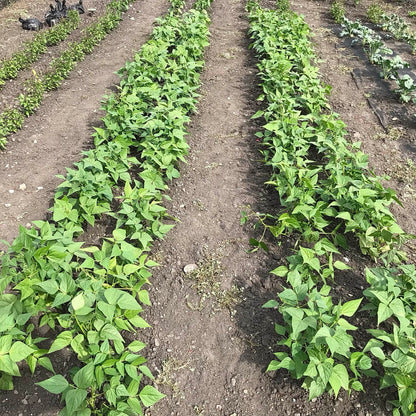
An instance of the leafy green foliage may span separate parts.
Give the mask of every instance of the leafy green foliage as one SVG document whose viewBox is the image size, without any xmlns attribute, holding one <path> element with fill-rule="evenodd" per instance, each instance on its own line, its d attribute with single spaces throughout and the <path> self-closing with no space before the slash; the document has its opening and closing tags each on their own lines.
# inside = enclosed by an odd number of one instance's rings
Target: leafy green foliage
<svg viewBox="0 0 416 416">
<path fill-rule="evenodd" d="M 374 338 L 369 341 L 364 351 L 369 352 L 383 365 L 384 374 L 380 382 L 381 388 L 393 386 L 397 389 L 398 399 L 392 403 L 406 416 L 414 414 L 416 397 L 416 356 L 414 347 L 416 339 L 416 330 L 414 326 L 416 299 L 416 271 L 414 265 L 401 265 L 396 268 L 379 268 L 367 270 L 366 277 L 370 287 L 363 292 L 369 301 L 365 309 L 370 310 L 377 318 L 378 329 L 368 330 Z"/>
<path fill-rule="evenodd" d="M 96 148 L 84 153 L 85 157 L 69 171 L 55 194 L 52 221 L 35 221 L 32 229 L 21 227 L 18 236 L 1 259 L 0 284 L 0 310 L 3 318 L 0 327 L 0 388 L 13 389 L 13 376 L 19 376 L 18 363 L 25 360 L 33 373 L 38 364 L 54 372 L 49 355 L 68 347 L 76 354 L 81 365 L 71 371 L 71 377 L 55 375 L 39 384 L 51 392 L 62 396 L 65 406 L 61 415 L 143 415 L 143 407 L 152 405 L 163 397 L 154 387 L 141 385 L 143 377 L 154 378 L 140 352 L 146 345 L 139 341 L 127 342 L 122 331 L 136 331 L 149 326 L 140 315 L 144 305 L 150 305 L 149 294 L 145 287 L 156 263 L 146 258 L 153 238 L 161 238 L 172 226 L 161 222 L 166 213 L 161 204 L 166 181 L 178 176 L 176 161 L 183 159 L 188 147 L 184 139 L 186 123 L 195 107 L 204 47 L 208 45 L 208 16 L 204 8 L 211 3 L 205 0 L 197 0 L 195 7 L 181 17 L 177 12 L 178 2 L 155 29 L 153 37 L 136 56 L 134 63 L 128 63 L 120 73 L 123 77 L 119 94 L 108 97 L 104 105 L 106 115 L 103 120 L 106 128 L 96 130 L 94 137 Z M 112 215 L 116 220 L 116 227 L 100 246 L 85 247 L 78 240 L 87 222 L 92 225 L 102 215 Z M 44 338 L 32 339 L 33 324 L 28 323 L 31 317 L 40 315 L 40 326 L 47 325 L 59 333 L 47 350 L 37 347 Z M 148 92 L 160 97 L 160 105 L 155 106 Z M 116 193 L 120 202 L 114 212 L 111 206 Z M 133 181 L 130 170 L 133 165 L 138 173 Z M 2 293 L 10 284 L 14 293 Z M 141 159 L 131 156 L 141 154 Z"/>
<path fill-rule="evenodd" d="M 247 8 L 250 14 L 250 31 L 253 41 L 252 45 L 258 56 L 263 92 L 259 99 L 266 102 L 265 109 L 257 112 L 252 118 L 263 117 L 266 123 L 256 137 L 262 138 L 264 162 L 272 168 L 272 177 L 267 183 L 274 187 L 279 196 L 282 209 L 278 214 L 257 214 L 261 226 L 277 238 L 284 234 L 297 233 L 297 242 L 285 265 L 280 265 L 270 273 L 287 280 L 277 300 L 270 300 L 263 307 L 276 308 L 282 316 L 283 324 L 274 324 L 279 340 L 280 349 L 268 367 L 269 371 L 285 369 L 295 378 L 302 379 L 311 399 L 328 391 L 338 396 L 340 389 L 363 391 L 363 376 L 381 378 L 381 388 L 394 386 L 397 391 L 397 400 L 393 401 L 395 416 L 414 414 L 416 392 L 414 338 L 416 267 L 403 264 L 400 247 L 405 238 L 412 238 L 403 232 L 388 209 L 390 203 L 397 200 L 392 190 L 382 188 L 381 182 L 368 171 L 366 156 L 359 151 L 359 144 L 349 144 L 345 138 L 345 125 L 331 113 L 325 97 L 330 89 L 320 84 L 316 68 L 310 64 L 315 58 L 308 40 L 309 29 L 301 18 L 291 12 L 283 13 L 262 9 L 254 2 L 250 2 Z M 361 352 L 356 348 L 351 332 L 358 329 L 346 319 L 354 316 L 362 302 L 363 298 L 334 303 L 330 292 L 337 273 L 348 270 L 349 266 L 340 260 L 341 249 L 348 249 L 345 232 L 357 237 L 362 251 L 377 260 L 381 257 L 386 267 L 367 270 L 368 289 L 363 292 L 368 302 L 361 309 L 371 311 L 377 318 L 377 329 L 367 329 L 372 338 Z M 354 37 L 359 32 L 375 56 L 382 46 L 369 40 L 370 33 L 359 24 L 351 23 L 345 31 Z M 384 375 L 379 375 L 372 366 L 378 359 L 384 371 Z M 263 241 L 254 240 L 255 247 L 262 247 Z M 243 213 L 242 224 L 246 221 L 248 213 Z"/>
<path fill-rule="evenodd" d="M 327 235 L 336 245 L 345 246 L 344 232 L 358 234 L 361 250 L 375 258 L 382 255 L 390 260 L 399 260 L 403 254 L 397 250 L 408 236 L 400 229 L 388 208 L 389 203 L 397 200 L 393 191 L 382 187 L 379 178 L 373 176 L 367 169 L 367 156 L 359 151 L 359 143 L 351 145 L 346 138 L 345 124 L 334 114 L 324 112 L 328 107 L 326 96 L 330 89 L 320 84 L 317 74 L 317 68 L 310 63 L 315 57 L 307 40 L 309 30 L 305 24 L 290 13 L 284 14 L 280 17 L 271 12 L 256 11 L 263 20 L 251 25 L 251 31 L 254 41 L 252 45 L 262 59 L 259 64 L 264 94 L 261 98 L 267 100 L 267 109 L 256 113 L 254 117 L 263 117 L 266 122 L 264 130 L 256 135 L 263 140 L 263 154 L 265 161 L 273 170 L 272 177 L 267 183 L 276 189 L 283 209 L 279 215 L 267 218 L 268 228 L 275 237 L 288 232 L 298 231 L 303 232 L 307 241 L 316 243 L 320 233 Z M 267 27 L 273 25 L 277 33 L 267 32 Z M 275 44 L 286 46 L 276 50 Z"/>
<path fill-rule="evenodd" d="M 353 22 L 348 19 L 343 17 L 341 22 L 343 29 L 339 36 L 346 36 L 355 37 L 361 41 L 367 53 L 371 63 L 380 66 L 381 69 L 380 74 L 381 78 L 394 80 L 398 87 L 397 92 L 402 102 L 416 101 L 414 81 L 409 74 L 401 75 L 399 71 L 405 68 L 409 68 L 409 64 L 398 55 L 391 57 L 393 51 L 387 47 L 380 36 L 376 34 L 373 30 L 357 21 Z M 375 8 L 374 8 L 368 11 L 370 14 L 370 20 L 379 21 L 379 25 L 382 29 L 391 33 L 396 39 L 406 41 L 412 48 L 413 53 L 416 49 L 416 35 L 410 31 L 409 26 L 404 20 L 395 14 L 389 15 L 381 13 L 379 17 Z"/>
<path fill-rule="evenodd" d="M 345 14 L 345 10 L 343 2 L 340 0 L 336 0 L 331 3 L 330 11 L 331 15 L 336 23 L 341 23 L 343 18 Z"/>
<path fill-rule="evenodd" d="M 381 22 L 384 11 L 380 4 L 376 3 L 372 3 L 368 8 L 366 14 L 367 18 L 373 23 L 375 24 L 379 24 Z M 339 23 L 341 22 L 336 22 Z"/>
</svg>

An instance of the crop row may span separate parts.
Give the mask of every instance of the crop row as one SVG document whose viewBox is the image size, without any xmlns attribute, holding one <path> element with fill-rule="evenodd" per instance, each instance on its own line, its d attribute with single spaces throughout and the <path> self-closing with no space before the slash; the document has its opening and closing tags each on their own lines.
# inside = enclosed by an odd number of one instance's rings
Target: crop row
<svg viewBox="0 0 416 416">
<path fill-rule="evenodd" d="M 62 395 L 65 407 L 61 414 L 67 416 L 107 415 L 114 416 L 143 415 L 142 406 L 150 406 L 163 397 L 153 386 L 143 385 L 142 376 L 154 379 L 141 352 L 145 344 L 136 340 L 129 343 L 125 334 L 149 326 L 140 316 L 142 305 L 150 305 L 150 297 L 145 287 L 151 275 L 150 269 L 157 264 L 147 258 L 153 239 L 162 237 L 173 226 L 162 222 L 165 212 L 161 204 L 167 180 L 179 175 L 175 165 L 187 152 L 185 126 L 196 105 L 203 50 L 208 44 L 208 16 L 206 11 L 211 0 L 198 0 L 189 12 L 181 14 L 183 2 L 175 0 L 168 14 L 159 20 L 150 40 L 145 44 L 139 54 L 120 71 L 121 79 L 119 93 L 109 96 L 105 104 L 104 128 L 99 128 L 94 135 L 95 148 L 85 153 L 85 157 L 68 171 L 55 196 L 52 221 L 35 221 L 32 229 L 21 227 L 18 236 L 1 259 L 0 290 L 0 312 L 3 318 L 0 327 L 0 388 L 13 389 L 13 376 L 19 376 L 18 362 L 26 361 L 32 373 L 38 364 L 53 372 L 50 355 L 66 347 L 77 355 L 81 367 L 72 369 L 69 377 L 57 374 L 39 384 L 50 392 Z M 93 225 L 101 218 L 113 218 L 115 228 L 111 237 L 104 238 L 101 246 L 85 247 L 79 240 L 87 223 Z M 47 338 L 32 337 L 35 328 L 31 321 L 37 315 L 41 325 L 50 327 Z"/>
<path fill-rule="evenodd" d="M 122 13 L 127 10 L 128 5 L 135 0 L 112 0 L 107 6 L 106 14 L 99 18 L 97 22 L 93 23 L 85 29 L 86 33 L 79 42 L 69 43 L 67 47 L 60 55 L 51 62 L 49 70 L 40 76 L 34 73 L 32 78 L 26 81 L 24 93 L 20 94 L 15 100 L 20 104 L 17 106 L 11 106 L 5 110 L 0 115 L 0 149 L 5 147 L 7 140 L 7 136 L 19 130 L 23 123 L 24 117 L 33 114 L 36 109 L 41 105 L 45 92 L 53 90 L 58 88 L 63 80 L 67 78 L 78 62 L 84 59 L 85 55 L 92 53 L 94 47 L 100 43 L 106 36 L 106 35 L 117 27 L 122 18 Z M 76 19 L 74 16 L 79 14 L 71 11 L 72 19 Z M 45 44 L 39 40 L 41 47 Z M 18 60 L 20 56 L 18 53 Z M 72 21 L 67 19 L 68 22 Z"/>
<path fill-rule="evenodd" d="M 395 39 L 397 40 L 406 42 L 411 48 L 412 53 L 416 53 L 416 33 L 412 30 L 410 25 L 401 17 L 394 13 L 390 14 L 386 13 L 380 5 L 373 3 L 368 8 L 366 13 L 369 20 Z"/>
<path fill-rule="evenodd" d="M 71 32 L 77 28 L 80 22 L 80 18 L 78 13 L 70 10 L 66 19 L 46 32 L 41 32 L 36 35 L 32 41 L 26 43 L 23 49 L 13 54 L 10 58 L 3 60 L 0 64 L 0 87 L 4 85 L 6 80 L 17 78 L 19 71 L 28 68 L 40 58 L 40 56 L 46 52 L 48 47 L 56 45 L 67 38 Z"/>
<path fill-rule="evenodd" d="M 287 287 L 278 295 L 279 300 L 270 300 L 264 307 L 277 308 L 285 324 L 275 324 L 281 348 L 269 366 L 269 370 L 287 369 L 294 378 L 303 380 L 303 387 L 309 390 L 309 397 L 314 398 L 328 391 L 337 395 L 341 389 L 362 391 L 365 377 L 377 377 L 380 381 L 380 388 L 395 386 L 397 393 L 393 415 L 413 415 L 416 396 L 416 357 L 414 346 L 416 333 L 413 325 L 416 306 L 415 280 L 416 276 L 415 266 L 404 264 L 400 246 L 408 237 L 398 225 L 387 207 L 396 198 L 392 190 L 384 188 L 368 169 L 367 156 L 359 151 L 359 144 L 349 144 L 344 123 L 331 113 L 326 97 L 330 89 L 320 84 L 317 68 L 311 63 L 316 59 L 308 38 L 309 30 L 303 19 L 285 8 L 275 11 L 260 8 L 256 2 L 249 2 L 250 32 L 257 55 L 263 93 L 260 99 L 266 101 L 266 109 L 256 113 L 254 117 L 263 117 L 266 122 L 258 136 L 262 139 L 264 162 L 273 169 L 269 185 L 275 188 L 280 200 L 281 209 L 278 215 L 262 214 L 259 221 L 277 238 L 282 235 L 293 234 L 298 237 L 292 255 L 286 258 L 286 262 L 272 271 L 274 275 L 286 278 Z M 348 248 L 345 235 L 350 235 L 349 241 L 357 240 L 363 253 L 383 262 L 385 266 L 366 270 L 367 286 L 362 298 L 334 303 L 331 293 L 336 277 L 350 267 L 342 261 L 342 250 Z M 372 337 L 362 350 L 358 349 L 350 332 L 358 329 L 346 319 L 354 316 L 366 297 L 363 309 L 377 316 L 377 328 L 365 328 Z M 374 370 L 377 361 L 381 372 Z"/>
<path fill-rule="evenodd" d="M 344 10 L 340 2 L 336 1 L 331 5 L 331 13 L 337 23 L 340 23 L 343 29 L 340 34 L 341 37 L 349 36 L 355 38 L 352 42 L 360 41 L 371 63 L 377 65 L 381 68 L 380 77 L 392 80 L 396 83 L 397 88 L 395 91 L 402 102 L 416 102 L 416 84 L 413 78 L 408 74 L 401 74 L 400 71 L 411 66 L 397 54 L 393 56 L 393 51 L 387 47 L 380 35 L 370 28 L 358 21 L 351 21 L 345 17 Z M 413 53 L 416 46 L 416 35 L 410 31 L 408 24 L 398 16 L 394 14 L 390 15 L 372 10 L 371 5 L 367 13 L 369 17 L 374 23 L 378 23 L 382 29 L 389 32 L 398 40 L 405 41 L 411 45 Z M 372 5 L 378 10 L 378 5 Z"/>
</svg>

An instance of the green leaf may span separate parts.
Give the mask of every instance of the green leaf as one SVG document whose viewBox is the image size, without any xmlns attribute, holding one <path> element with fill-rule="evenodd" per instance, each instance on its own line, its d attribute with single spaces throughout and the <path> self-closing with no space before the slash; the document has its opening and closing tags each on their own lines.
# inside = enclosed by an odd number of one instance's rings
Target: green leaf
<svg viewBox="0 0 416 416">
<path fill-rule="evenodd" d="M 267 301 L 263 306 L 262 304 L 262 308 L 275 308 L 279 306 L 279 302 L 275 300 L 271 300 Z"/>
<path fill-rule="evenodd" d="M 143 365 L 138 367 L 141 372 L 146 376 L 151 379 L 154 380 L 155 378 L 147 366 Z"/>
<path fill-rule="evenodd" d="M 121 384 L 117 386 L 115 392 L 116 390 L 116 395 L 119 397 L 129 397 L 130 395 L 130 394 L 126 388 L 123 384 Z"/>
<path fill-rule="evenodd" d="M 333 363 L 328 360 L 318 364 L 317 367 L 318 372 L 323 384 L 326 386 L 329 381 L 333 368 Z"/>
<path fill-rule="evenodd" d="M 66 409 L 67 411 L 67 416 L 71 416 L 74 412 L 78 410 L 83 402 L 86 398 L 88 394 L 86 390 L 80 389 L 75 389 L 68 391 L 65 396 Z"/>
<path fill-rule="evenodd" d="M 32 348 L 20 341 L 16 341 L 12 346 L 9 353 L 11 359 L 16 362 L 23 360 L 35 351 L 36 350 Z"/>
<path fill-rule="evenodd" d="M 126 230 L 124 229 L 115 229 L 113 232 L 113 236 L 116 242 L 124 241 L 126 238 Z"/>
<path fill-rule="evenodd" d="M 110 324 L 106 324 L 101 330 L 100 332 L 100 336 L 104 339 L 115 340 L 119 340 L 122 342 L 124 341 L 123 338 L 119 332 L 114 326 Z"/>
<path fill-rule="evenodd" d="M 406 388 L 398 390 L 400 403 L 403 408 L 409 409 L 411 405 L 415 402 L 416 398 L 416 389 L 409 387 Z"/>
<path fill-rule="evenodd" d="M 41 290 L 49 294 L 54 295 L 59 289 L 59 287 L 56 281 L 51 279 L 50 279 L 43 282 L 36 284 Z"/>
<path fill-rule="evenodd" d="M 73 338 L 73 334 L 72 331 L 64 331 L 60 333 L 52 344 L 49 350 L 49 354 L 54 352 L 62 349 L 70 344 Z"/>
<path fill-rule="evenodd" d="M 358 309 L 363 298 L 359 298 L 361 299 L 357 299 L 349 301 L 343 304 L 341 308 L 340 315 L 344 315 L 350 317 L 354 315 L 354 314 L 357 310 Z"/>
<path fill-rule="evenodd" d="M 378 320 L 377 325 L 386 320 L 391 316 L 392 316 L 393 312 L 389 307 L 389 306 L 383 303 L 380 303 L 378 307 L 377 316 Z"/>
<path fill-rule="evenodd" d="M 71 303 L 74 310 L 75 311 L 80 309 L 84 307 L 85 305 L 85 300 L 84 295 L 83 293 L 79 293 L 77 296 L 72 299 Z"/>
<path fill-rule="evenodd" d="M 156 389 L 153 387 L 149 385 L 147 385 L 140 391 L 139 396 L 144 406 L 148 407 L 153 405 L 163 398 L 165 397 L 165 395 L 161 393 Z"/>
<path fill-rule="evenodd" d="M 351 270 L 351 267 L 350 267 L 346 264 L 343 262 L 339 261 L 335 261 L 334 263 L 334 267 L 339 270 Z"/>
<path fill-rule="evenodd" d="M 13 385 L 13 379 L 11 375 L 3 373 L 0 378 L 0 390 L 4 390 L 5 391 L 9 390 L 13 390 L 14 386 Z"/>
<path fill-rule="evenodd" d="M 355 381 L 351 384 L 351 388 L 356 391 L 364 391 L 364 389 L 361 383 L 357 380 Z"/>
<path fill-rule="evenodd" d="M 138 399 L 134 397 L 130 397 L 127 399 L 127 403 L 134 412 L 140 415 L 143 415 L 142 409 L 140 403 Z"/>
<path fill-rule="evenodd" d="M 151 306 L 151 304 L 148 291 L 146 290 L 140 290 L 138 293 L 139 301 L 144 304 L 150 306 Z"/>
<path fill-rule="evenodd" d="M 12 360 L 8 354 L 0 356 L 0 371 L 9 374 L 13 376 L 20 376 L 20 373 L 15 361 Z"/>
<path fill-rule="evenodd" d="M 128 349 L 133 352 L 135 353 L 140 351 L 141 350 L 146 347 L 146 344 L 137 340 L 132 342 L 128 345 Z"/>
<path fill-rule="evenodd" d="M 73 379 L 74 382 L 77 387 L 82 389 L 86 389 L 92 386 L 95 378 L 95 368 L 94 364 L 91 362 L 85 366 L 80 369 L 75 375 Z"/>
<path fill-rule="evenodd" d="M 37 383 L 35 383 L 50 392 L 55 394 L 59 394 L 66 390 L 69 385 L 69 384 L 65 378 L 61 375 L 56 375 L 54 376 L 41 382 Z"/>
<path fill-rule="evenodd" d="M 283 326 L 276 323 L 275 324 L 275 332 L 280 335 L 283 336 L 286 334 L 286 327 Z"/>
<path fill-rule="evenodd" d="M 98 301 L 97 304 L 98 309 L 100 310 L 109 321 L 112 321 L 113 320 L 116 309 L 116 307 L 115 305 L 111 305 L 108 303 L 102 301 Z"/>
<path fill-rule="evenodd" d="M 341 387 L 342 388 L 348 391 L 349 387 L 349 377 L 348 372 L 346 368 L 343 364 L 338 364 L 333 367 L 331 375 L 329 379 L 329 382 L 334 392 L 336 398 L 338 394 Z"/>
<path fill-rule="evenodd" d="M 49 357 L 40 357 L 38 360 L 38 364 L 50 371 L 50 372 L 55 373 L 55 371 L 52 364 L 51 359 L 50 361 Z M 33 375 L 33 372 L 32 373 Z"/>
<path fill-rule="evenodd" d="M 385 355 L 383 351 L 380 347 L 372 347 L 370 350 L 371 353 L 377 358 L 381 361 L 384 361 L 385 359 Z"/>
<path fill-rule="evenodd" d="M 117 304 L 121 309 L 134 310 L 142 310 L 142 308 L 140 305 L 133 296 L 128 293 L 123 292 L 119 299 L 118 298 Z"/>
<path fill-rule="evenodd" d="M 11 335 L 6 335 L 1 337 L 0 338 L 0 355 L 2 355 L 7 354 L 10 350 L 12 344 L 13 338 Z"/>
<path fill-rule="evenodd" d="M 280 266 L 270 272 L 271 273 L 280 277 L 284 277 L 286 276 L 288 272 L 288 268 L 285 266 Z"/>
</svg>

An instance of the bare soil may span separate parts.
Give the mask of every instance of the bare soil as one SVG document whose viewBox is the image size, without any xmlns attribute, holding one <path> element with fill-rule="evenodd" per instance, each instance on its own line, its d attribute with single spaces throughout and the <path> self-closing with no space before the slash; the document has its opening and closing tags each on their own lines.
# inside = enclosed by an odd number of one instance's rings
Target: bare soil
<svg viewBox="0 0 416 416">
<path fill-rule="evenodd" d="M 284 372 L 264 373 L 276 347 L 273 324 L 280 319 L 276 312 L 262 309 L 261 305 L 275 296 L 283 283 L 268 273 L 283 261 L 291 242 L 286 242 L 268 252 L 249 253 L 248 239 L 260 237 L 251 220 L 244 226 L 240 225 L 241 211 L 275 212 L 278 208 L 276 195 L 263 185 L 269 174 L 262 164 L 255 133 L 260 127 L 250 118 L 259 108 L 255 58 L 250 48 L 243 0 L 214 0 L 211 12 L 211 43 L 206 52 L 206 68 L 202 75 L 201 101 L 189 127 L 190 152 L 187 163 L 181 167 L 181 177 L 170 184 L 168 211 L 180 221 L 164 240 L 155 245 L 152 255 L 161 265 L 154 270 L 151 291 L 153 306 L 147 309 L 144 317 L 153 327 L 134 336 L 149 344 L 145 353 L 157 379 L 157 386 L 167 397 L 145 413 L 156 416 L 249 416 L 254 415 L 327 416 L 337 414 L 345 416 L 379 416 L 391 414 L 390 391 L 380 391 L 375 383 L 365 379 L 366 393 L 340 394 L 337 399 L 326 395 L 309 402 L 306 392 Z M 114 72 L 138 50 L 152 30 L 152 22 L 168 8 L 167 0 L 137 0 L 126 14 L 119 28 L 108 36 L 92 55 L 79 64 L 76 70 L 58 91 L 50 93 L 37 113 L 26 120 L 24 128 L 11 137 L 6 149 L 0 156 L 0 192 L 3 196 L 0 213 L 0 237 L 10 242 L 17 234 L 19 225 L 48 217 L 48 208 L 59 180 L 55 177 L 81 157 L 80 153 L 91 146 L 91 132 L 100 122 L 100 99 L 119 82 Z M 307 0 L 292 0 L 292 9 L 304 15 L 314 34 L 313 39 L 323 80 L 332 86 L 331 106 L 346 123 L 351 140 L 361 141 L 374 172 L 393 176 L 386 184 L 396 190 L 403 204 L 392 207 L 401 226 L 408 232 L 416 232 L 415 211 L 415 176 L 409 160 L 416 164 L 415 106 L 399 104 L 390 84 L 379 78 L 378 69 L 370 65 L 361 48 L 337 36 L 340 30 L 329 14 L 330 3 Z M 0 415 L 56 416 L 60 405 L 58 400 L 33 384 L 49 375 L 36 372 L 34 379 L 27 375 L 17 382 L 14 392 L 0 392 Z M 45 6 L 38 3 L 18 1 L 0 11 L 0 56 L 8 54 L 33 33 L 22 31 L 13 19 L 24 9 L 33 16 Z M 338 296 L 345 299 L 359 296 L 364 285 L 363 270 L 368 261 L 352 251 L 345 254 L 357 272 L 339 275 Z M 361 0 L 356 7 L 353 1 L 346 2 L 347 17 L 365 19 L 365 11 L 371 1 Z M 404 14 L 416 8 L 415 2 L 388 3 L 392 10 Z M 397 45 L 403 58 L 415 68 L 416 61 L 407 48 Z M 65 371 L 71 356 L 57 358 L 57 370 Z M 357 345 L 365 342 L 366 332 L 358 330 Z M 197 271 L 185 275 L 184 266 L 198 265 Z M 101 8 L 103 2 L 90 0 L 86 7 Z M 412 262 L 415 258 L 413 247 L 410 243 L 406 249 Z M 361 313 L 356 323 L 365 322 L 369 318 Z M 276 1 L 269 0 L 262 3 L 272 8 Z M 22 84 L 17 79 L 14 88 Z"/>
</svg>

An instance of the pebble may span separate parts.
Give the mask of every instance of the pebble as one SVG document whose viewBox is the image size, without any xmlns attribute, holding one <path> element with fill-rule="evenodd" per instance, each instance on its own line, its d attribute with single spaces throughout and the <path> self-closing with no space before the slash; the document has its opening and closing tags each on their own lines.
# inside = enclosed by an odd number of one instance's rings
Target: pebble
<svg viewBox="0 0 416 416">
<path fill-rule="evenodd" d="M 160 345 L 160 341 L 156 338 L 155 337 L 154 342 L 155 347 L 159 347 Z"/>
<path fill-rule="evenodd" d="M 26 184 L 23 183 L 19 185 L 19 189 L 23 191 L 26 190 Z"/>
<path fill-rule="evenodd" d="M 9 203 L 5 203 L 4 206 L 7 207 L 11 207 L 11 204 Z"/>
<path fill-rule="evenodd" d="M 14 190 L 12 189 L 8 191 L 10 192 L 8 193 L 13 194 L 14 192 Z"/>
<path fill-rule="evenodd" d="M 184 267 L 183 270 L 185 274 L 188 274 L 192 272 L 198 268 L 198 266 L 196 264 L 192 263 L 193 264 L 189 264 Z"/>
<path fill-rule="evenodd" d="M 231 380 L 231 383 L 234 388 L 236 384 L 236 379 L 234 376 Z"/>
</svg>

